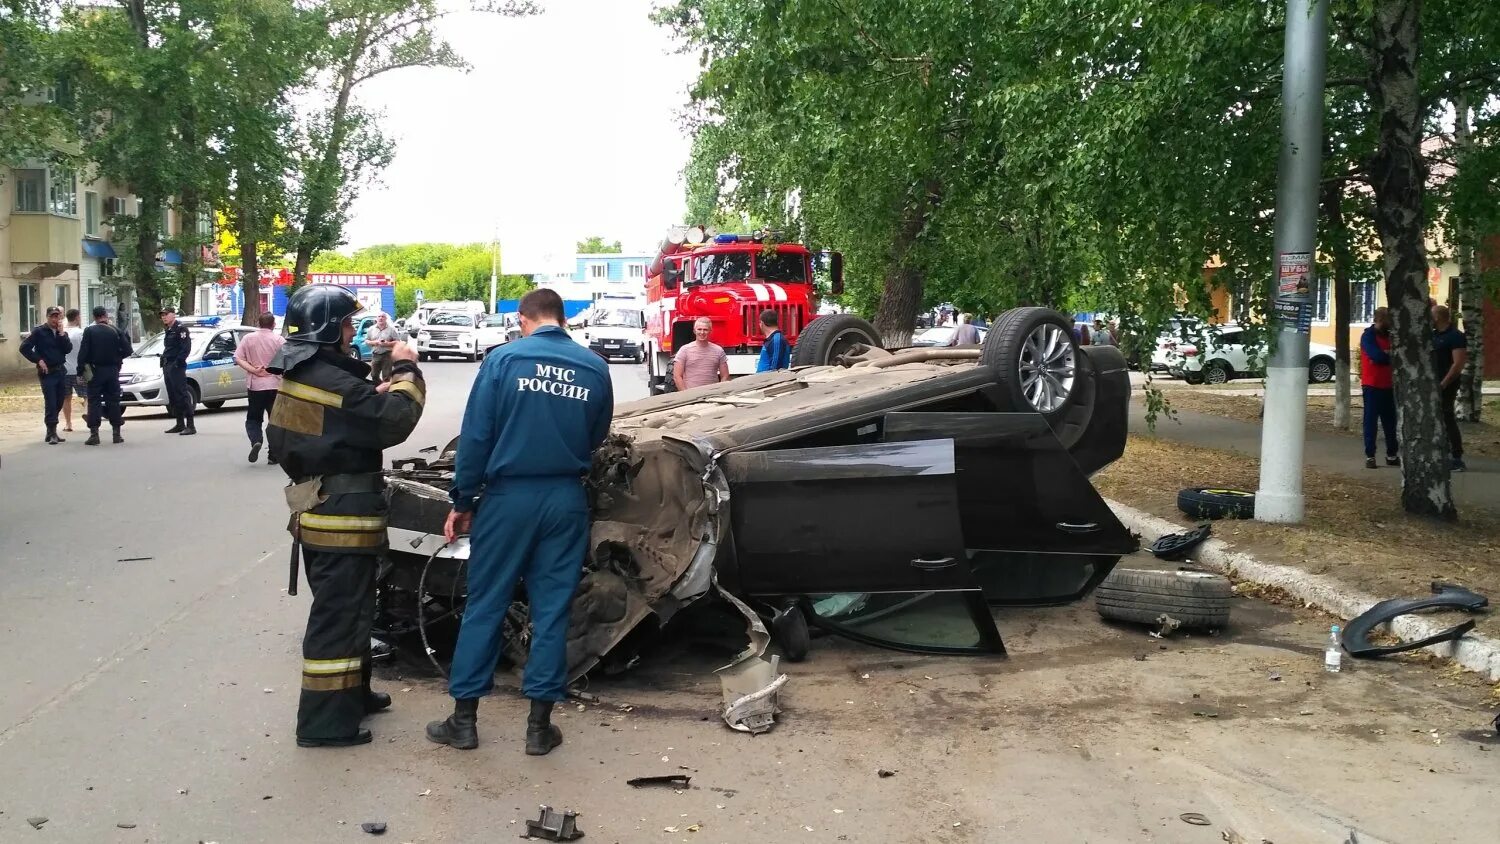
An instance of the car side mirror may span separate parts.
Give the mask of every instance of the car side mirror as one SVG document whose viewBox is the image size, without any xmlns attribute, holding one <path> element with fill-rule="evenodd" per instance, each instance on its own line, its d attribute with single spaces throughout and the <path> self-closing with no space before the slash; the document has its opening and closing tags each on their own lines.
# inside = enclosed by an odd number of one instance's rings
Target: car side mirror
<svg viewBox="0 0 1500 844">
<path fill-rule="evenodd" d="M 664 264 L 662 277 L 664 286 L 669 289 L 676 289 L 681 283 L 684 273 L 682 265 L 669 262 Z"/>
<path fill-rule="evenodd" d="M 830 293 L 835 296 L 844 294 L 843 259 L 842 252 L 831 252 L 830 257 Z"/>
</svg>

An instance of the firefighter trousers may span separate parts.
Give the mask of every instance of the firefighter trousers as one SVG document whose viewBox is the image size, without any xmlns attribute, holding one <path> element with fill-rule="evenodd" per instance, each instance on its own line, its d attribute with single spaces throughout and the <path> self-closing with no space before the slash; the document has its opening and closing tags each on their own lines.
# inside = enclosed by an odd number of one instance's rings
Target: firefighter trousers
<svg viewBox="0 0 1500 844">
<path fill-rule="evenodd" d="M 303 548 L 306 578 L 313 597 L 303 644 L 303 671 L 296 732 L 299 739 L 342 739 L 355 735 L 365 714 L 371 674 L 370 637 L 375 614 L 378 555 L 310 550 Z"/>
<path fill-rule="evenodd" d="M 502 644 L 503 622 L 518 579 L 525 580 L 533 637 L 524 671 L 523 694 L 532 700 L 559 701 L 566 697 L 567 667 L 567 638 L 572 600 L 580 580 L 591 526 L 586 495 L 578 477 L 560 478 L 505 478 L 498 490 L 485 494 L 474 517 L 467 577 L 468 595 L 451 669 L 450 694 L 457 699 L 479 698 L 491 691 Z"/>
</svg>

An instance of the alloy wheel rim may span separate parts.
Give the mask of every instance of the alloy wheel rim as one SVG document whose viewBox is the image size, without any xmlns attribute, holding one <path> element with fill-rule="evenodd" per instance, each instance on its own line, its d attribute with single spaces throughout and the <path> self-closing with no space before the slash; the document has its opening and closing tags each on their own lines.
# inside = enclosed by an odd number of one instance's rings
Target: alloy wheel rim
<svg viewBox="0 0 1500 844">
<path fill-rule="evenodd" d="M 1207 371 L 1206 380 L 1210 383 L 1219 384 L 1226 383 L 1228 379 L 1227 374 L 1222 367 L 1214 366 Z"/>
<path fill-rule="evenodd" d="M 1020 349 L 1019 368 L 1022 392 L 1028 403 L 1038 412 L 1047 413 L 1055 411 L 1064 406 L 1071 394 L 1075 378 L 1075 350 L 1065 330 L 1049 321 L 1034 328 L 1027 336 Z"/>
</svg>

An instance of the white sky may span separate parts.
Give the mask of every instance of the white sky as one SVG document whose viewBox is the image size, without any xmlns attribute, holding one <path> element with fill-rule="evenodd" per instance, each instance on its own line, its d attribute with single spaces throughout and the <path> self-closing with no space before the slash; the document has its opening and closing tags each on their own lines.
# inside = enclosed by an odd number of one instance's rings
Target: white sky
<svg viewBox="0 0 1500 844">
<path fill-rule="evenodd" d="M 652 0 L 540 0 L 544 14 L 520 19 L 465 13 L 446 18 L 440 31 L 473 66 L 471 73 L 420 68 L 392 72 L 359 88 L 362 103 L 385 112 L 385 131 L 398 141 L 397 155 L 377 186 L 366 188 L 354 207 L 343 252 L 378 243 L 487 241 L 499 230 L 506 272 L 526 272 L 544 251 L 572 252 L 576 240 L 595 234 L 622 241 L 627 251 L 653 251 L 669 225 L 683 221 L 682 171 L 690 145 L 678 118 L 698 69 L 695 56 L 674 54 L 669 32 L 649 22 Z"/>
</svg>

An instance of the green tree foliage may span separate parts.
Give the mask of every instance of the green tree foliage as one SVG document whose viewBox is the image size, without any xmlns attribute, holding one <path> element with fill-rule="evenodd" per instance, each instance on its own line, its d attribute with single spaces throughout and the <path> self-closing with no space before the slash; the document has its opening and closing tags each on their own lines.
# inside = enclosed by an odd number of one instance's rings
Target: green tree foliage
<svg viewBox="0 0 1500 844">
<path fill-rule="evenodd" d="M 69 138 L 64 112 L 57 101 L 59 93 L 66 95 L 67 90 L 54 88 L 59 80 L 53 51 L 48 6 L 38 0 L 0 0 L 0 182 L 10 174 L 4 168 L 21 164 L 30 158 L 57 158 L 60 151 L 51 144 Z"/>
<path fill-rule="evenodd" d="M 621 242 L 617 240 L 608 243 L 602 236 L 591 236 L 576 242 L 577 252 L 583 254 L 617 254 L 623 251 Z"/>
</svg>

